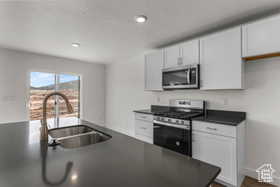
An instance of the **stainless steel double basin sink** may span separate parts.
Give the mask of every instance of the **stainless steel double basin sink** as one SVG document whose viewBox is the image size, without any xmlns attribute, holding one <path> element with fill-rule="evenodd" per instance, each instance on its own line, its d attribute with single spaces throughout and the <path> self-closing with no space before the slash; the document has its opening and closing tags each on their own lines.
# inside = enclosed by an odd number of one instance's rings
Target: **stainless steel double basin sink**
<svg viewBox="0 0 280 187">
<path fill-rule="evenodd" d="M 58 128 L 52 129 L 48 131 L 50 138 L 51 136 L 51 141 L 53 145 L 59 145 L 65 148 L 76 148 L 89 145 L 98 143 L 103 142 L 110 139 L 112 137 L 111 136 L 85 125 L 75 125 L 77 126 L 73 126 Z"/>
</svg>

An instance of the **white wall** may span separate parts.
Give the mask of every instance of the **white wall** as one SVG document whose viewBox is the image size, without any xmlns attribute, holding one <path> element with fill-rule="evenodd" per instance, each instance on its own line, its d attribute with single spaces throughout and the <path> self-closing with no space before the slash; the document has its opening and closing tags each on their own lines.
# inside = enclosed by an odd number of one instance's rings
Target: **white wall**
<svg viewBox="0 0 280 187">
<path fill-rule="evenodd" d="M 219 91 L 182 90 L 181 91 L 149 92 L 144 92 L 144 59 L 143 54 L 139 56 L 119 63 L 108 65 L 106 68 L 107 87 L 106 102 L 106 126 L 111 128 L 133 136 L 134 128 L 134 115 L 132 111 L 138 109 L 144 109 L 149 108 L 151 104 L 160 104 L 167 105 L 169 99 L 180 98 L 205 99 L 210 103 L 209 108 L 216 109 L 243 111 L 247 112 L 246 162 L 245 166 L 247 174 L 252 176 L 256 176 L 254 170 L 264 163 L 270 163 L 277 171 L 276 175 L 280 177 L 280 147 L 279 149 L 280 138 L 280 59 L 265 60 L 256 62 L 245 63 L 245 90 Z"/>
<path fill-rule="evenodd" d="M 134 130 L 133 126 L 134 122 L 134 117 L 132 111 L 136 109 L 141 109 L 149 108 L 150 104 L 154 102 L 154 98 L 155 94 L 152 92 L 143 92 L 144 86 L 144 71 L 143 73 L 144 65 L 144 55 L 139 58 L 132 59 L 127 63 L 117 63 L 116 65 L 112 65 L 106 66 L 106 124 L 108 127 L 132 136 L 134 135 Z"/>
<path fill-rule="evenodd" d="M 20 121 L 24 121 L 29 119 L 28 114 L 27 101 L 28 103 L 29 75 L 30 71 L 36 71 L 60 73 L 72 73 L 80 75 L 82 79 L 81 92 L 82 101 L 81 106 L 82 118 L 98 124 L 104 124 L 105 114 L 105 66 L 100 64 L 88 63 L 68 59 L 22 52 L 5 49 L 0 49 L 0 123 Z"/>
</svg>

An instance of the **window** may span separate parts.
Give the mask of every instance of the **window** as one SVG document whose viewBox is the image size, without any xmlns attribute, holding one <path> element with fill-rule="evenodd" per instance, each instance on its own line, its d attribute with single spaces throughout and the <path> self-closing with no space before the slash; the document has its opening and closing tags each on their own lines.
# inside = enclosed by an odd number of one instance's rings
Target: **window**
<svg viewBox="0 0 280 187">
<path fill-rule="evenodd" d="M 70 102 L 75 112 L 68 115 L 66 106 L 63 99 L 58 96 L 53 96 L 48 100 L 47 109 L 47 119 L 54 119 L 57 124 L 61 118 L 66 118 L 73 117 L 80 118 L 80 77 L 76 75 L 64 74 L 59 74 L 39 72 L 30 72 L 30 94 L 29 107 L 30 120 L 41 120 L 42 118 L 43 101 L 46 96 L 51 93 L 55 91 L 61 92 L 66 95 Z"/>
</svg>

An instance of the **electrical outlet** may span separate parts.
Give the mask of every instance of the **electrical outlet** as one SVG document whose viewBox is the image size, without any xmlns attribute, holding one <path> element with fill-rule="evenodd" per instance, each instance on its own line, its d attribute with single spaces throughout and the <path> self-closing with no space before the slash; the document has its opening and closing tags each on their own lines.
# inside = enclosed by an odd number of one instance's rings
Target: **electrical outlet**
<svg viewBox="0 0 280 187">
<path fill-rule="evenodd" d="M 229 103 L 229 102 L 228 98 L 224 98 L 223 103 L 224 105 L 228 105 Z"/>
<path fill-rule="evenodd" d="M 157 102 L 159 105 L 160 101 L 160 96 L 157 96 Z"/>
<path fill-rule="evenodd" d="M 3 102 L 14 102 L 16 100 L 16 96 L 3 96 L 2 99 Z"/>
</svg>

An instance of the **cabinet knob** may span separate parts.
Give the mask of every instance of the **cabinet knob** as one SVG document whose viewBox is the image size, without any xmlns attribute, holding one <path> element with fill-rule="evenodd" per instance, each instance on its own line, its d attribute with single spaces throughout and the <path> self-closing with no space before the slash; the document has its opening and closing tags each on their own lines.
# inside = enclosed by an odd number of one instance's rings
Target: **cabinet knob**
<svg viewBox="0 0 280 187">
<path fill-rule="evenodd" d="M 178 141 L 176 141 L 176 145 L 179 146 L 180 146 L 180 142 Z"/>
</svg>

